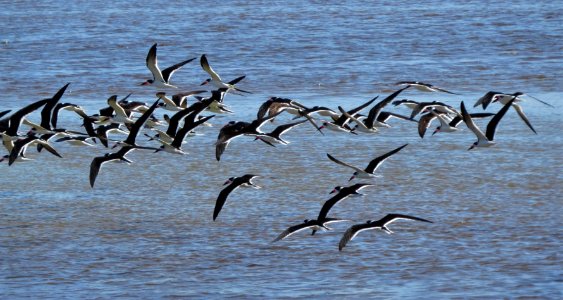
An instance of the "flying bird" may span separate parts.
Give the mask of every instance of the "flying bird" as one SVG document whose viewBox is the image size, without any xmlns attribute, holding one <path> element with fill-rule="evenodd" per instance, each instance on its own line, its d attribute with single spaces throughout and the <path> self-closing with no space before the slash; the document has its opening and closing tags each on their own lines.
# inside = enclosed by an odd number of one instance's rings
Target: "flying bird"
<svg viewBox="0 0 563 300">
<path fill-rule="evenodd" d="M 188 63 L 196 59 L 197 58 L 192 58 L 181 62 L 167 68 L 161 71 L 158 65 L 157 54 L 157 43 L 155 43 L 150 49 L 147 55 L 146 60 L 146 65 L 152 74 L 153 78 L 145 81 L 140 85 L 151 85 L 157 88 L 178 88 L 175 86 L 170 84 L 170 79 L 174 72 L 178 70 L 183 66 Z"/>
<path fill-rule="evenodd" d="M 218 216 L 228 197 L 231 192 L 240 187 L 252 187 L 256 189 L 260 189 L 261 187 L 254 184 L 252 181 L 253 178 L 258 177 L 258 175 L 248 174 L 238 177 L 232 177 L 227 180 L 223 185 L 229 185 L 223 189 L 219 194 L 217 199 L 213 214 L 213 220 L 215 221 Z"/>
<path fill-rule="evenodd" d="M 357 177 L 359 178 L 368 179 L 376 177 L 375 173 L 377 169 L 386 159 L 395 154 L 408 145 L 409 144 L 404 145 L 399 147 L 372 160 L 364 170 L 341 161 L 335 158 L 327 153 L 328 158 L 334 162 L 341 165 L 354 169 L 355 171 L 349 180 L 350 181 Z"/>
<path fill-rule="evenodd" d="M 470 150 L 476 147 L 487 147 L 491 146 L 496 143 L 493 141 L 497 126 L 500 121 L 512 104 L 515 99 L 512 99 L 500 109 L 498 113 L 489 121 L 485 134 L 479 129 L 473 121 L 470 115 L 466 110 L 463 100 L 461 103 L 461 112 L 465 123 L 470 130 L 477 136 L 478 140 L 472 144 L 468 150 Z"/>
<path fill-rule="evenodd" d="M 438 87 L 431 84 L 426 83 L 417 81 L 401 81 L 396 83 L 396 85 L 406 85 L 409 87 L 414 87 L 419 90 L 421 91 L 428 92 L 444 92 L 450 94 L 459 95 L 457 94 Z"/>
<path fill-rule="evenodd" d="M 431 221 L 417 217 L 400 214 L 389 214 L 379 220 L 375 221 L 369 220 L 365 223 L 359 224 L 354 225 L 347 229 L 339 243 L 339 252 L 345 247 L 348 242 L 352 240 L 355 236 L 361 232 L 366 230 L 379 229 L 384 231 L 389 234 L 394 233 L 386 226 L 395 221 L 402 219 L 419 221 L 424 222 L 433 223 Z"/>
</svg>

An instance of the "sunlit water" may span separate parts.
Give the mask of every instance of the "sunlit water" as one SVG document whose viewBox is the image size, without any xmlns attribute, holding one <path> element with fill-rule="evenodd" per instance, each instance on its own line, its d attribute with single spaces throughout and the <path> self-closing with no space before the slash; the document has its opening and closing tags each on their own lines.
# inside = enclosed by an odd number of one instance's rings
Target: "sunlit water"
<svg viewBox="0 0 563 300">
<path fill-rule="evenodd" d="M 4 6 L 1 16 L 0 111 L 17 108 L 53 94 L 61 85 L 72 82 L 62 101 L 79 104 L 92 114 L 105 105 L 109 95 L 133 93 L 132 99 L 152 103 L 156 90 L 137 85 L 150 76 L 144 62 L 151 43 L 159 42 L 159 63 L 164 66 L 206 53 L 213 68 L 228 80 L 246 73 L 247 77 L 239 86 L 255 93 L 246 96 L 228 95 L 226 101 L 236 114 L 214 117 L 212 128 L 202 127 L 199 136 L 186 139 L 187 156 L 137 151 L 128 155 L 134 164 L 105 164 L 92 190 L 87 180 L 91 159 L 110 151 L 98 145 L 86 149 L 54 142 L 63 159 L 29 149 L 32 162 L 0 165 L 0 291 L 1 298 L 38 297 L 66 298 L 251 297 L 409 298 L 414 297 L 523 297 L 560 298 L 562 292 L 561 227 L 561 198 L 563 179 L 561 84 L 562 49 L 561 4 L 549 1 L 522 1 L 508 4 L 473 1 L 462 4 L 428 3 L 423 6 L 399 2 L 373 4 L 364 2 L 232 2 L 225 4 L 202 2 L 156 4 L 152 2 L 107 6 L 102 2 L 51 2 L 44 4 L 21 3 Z M 324 137 L 306 123 L 287 133 L 288 146 L 270 147 L 246 137 L 236 139 L 217 163 L 213 145 L 220 127 L 231 120 L 253 120 L 258 106 L 270 96 L 292 97 L 307 105 L 353 108 L 377 95 L 386 96 L 397 88 L 392 84 L 400 80 L 427 81 L 461 94 L 460 96 L 406 90 L 399 98 L 442 101 L 457 107 L 462 99 L 470 107 L 486 91 L 526 92 L 557 106 L 553 109 L 528 98 L 523 106 L 538 135 L 531 132 L 512 109 L 499 124 L 496 147 L 466 151 L 476 138 L 463 124 L 461 132 L 419 138 L 415 123 L 397 120 L 377 135 L 351 135 L 326 131 Z M 327 160 L 326 152 L 359 167 L 379 155 L 406 143 L 410 145 L 384 163 L 373 187 L 365 189 L 366 197 L 347 199 L 333 208 L 331 215 L 352 221 L 334 225 L 334 230 L 311 236 L 304 231 L 277 243 L 270 243 L 283 229 L 315 216 L 335 185 L 346 185 L 352 171 Z M 434 220 L 434 224 L 400 221 L 392 224 L 393 236 L 377 231 L 362 232 L 340 253 L 336 245 L 349 225 L 380 218 L 389 213 L 403 213 Z M 263 189 L 238 189 L 230 196 L 217 221 L 211 221 L 216 198 L 226 178 L 248 173 L 261 175 L 256 181 Z M 195 60 L 173 75 L 173 82 L 184 90 L 197 89 L 207 75 Z M 79 117 L 64 111 L 59 122 L 62 127 L 81 130 Z M 283 115 L 264 131 L 291 120 Z M 408 115 L 407 108 L 385 108 Z M 488 109 L 494 113 L 501 106 L 494 104 Z M 486 120 L 476 121 L 484 129 Z"/>
</svg>

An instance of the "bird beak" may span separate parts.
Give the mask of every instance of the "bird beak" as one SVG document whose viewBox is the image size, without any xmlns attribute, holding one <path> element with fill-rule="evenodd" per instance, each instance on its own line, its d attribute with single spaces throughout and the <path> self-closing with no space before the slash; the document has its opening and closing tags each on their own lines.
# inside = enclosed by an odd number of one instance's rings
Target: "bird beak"
<svg viewBox="0 0 563 300">
<path fill-rule="evenodd" d="M 471 145 L 468 149 L 468 151 L 473 149 L 474 147 L 474 145 Z"/>
<path fill-rule="evenodd" d="M 432 133 L 432 135 L 434 135 L 440 131 L 437 129 L 433 131 L 435 132 Z"/>
<path fill-rule="evenodd" d="M 147 81 L 144 82 L 139 85 L 142 86 L 148 85 L 151 84 Z"/>
<path fill-rule="evenodd" d="M 328 194 L 332 194 L 336 192 L 336 189 L 334 189 Z"/>
<path fill-rule="evenodd" d="M 353 175 L 352 175 L 349 180 L 350 181 L 351 181 L 357 176 Z"/>
<path fill-rule="evenodd" d="M 223 185 L 226 185 L 231 183 L 232 181 L 231 180 L 227 180 Z"/>
<path fill-rule="evenodd" d="M 209 80 L 206 80 L 199 85 L 201 86 L 205 85 L 209 83 Z"/>
</svg>

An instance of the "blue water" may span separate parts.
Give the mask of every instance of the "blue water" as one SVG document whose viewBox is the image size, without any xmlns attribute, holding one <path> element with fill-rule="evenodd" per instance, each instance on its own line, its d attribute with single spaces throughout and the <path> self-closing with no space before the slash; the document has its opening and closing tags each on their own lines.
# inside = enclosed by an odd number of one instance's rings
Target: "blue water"
<svg viewBox="0 0 563 300">
<path fill-rule="evenodd" d="M 1 298 L 161 298 L 184 297 L 215 298 L 432 298 L 562 298 L 561 228 L 563 169 L 561 111 L 563 50 L 563 5 L 555 1 L 525 1 L 507 2 L 467 1 L 463 3 L 423 2 L 316 1 L 148 2 L 106 4 L 102 1 L 23 2 L 4 4 L 0 16 L 0 111 L 16 108 L 51 95 L 67 82 L 72 82 L 62 101 L 79 104 L 92 114 L 105 105 L 109 95 L 133 93 L 132 100 L 153 103 L 156 90 L 138 85 L 151 76 L 144 63 L 149 46 L 158 41 L 159 64 L 164 67 L 205 53 L 214 69 L 226 80 L 246 74 L 239 86 L 254 93 L 244 96 L 228 95 L 225 101 L 236 114 L 212 118 L 213 127 L 199 130 L 204 135 L 188 138 L 186 157 L 137 151 L 130 154 L 132 165 L 105 164 L 92 190 L 87 184 L 90 160 L 109 151 L 103 147 L 79 148 L 59 143 L 54 145 L 64 158 L 30 152 L 33 162 L 0 165 L 0 292 Z M 458 108 L 461 100 L 470 106 L 487 91 L 524 92 L 555 105 L 552 109 L 529 98 L 521 105 L 539 134 L 535 136 L 511 109 L 498 127 L 496 147 L 466 152 L 475 138 L 464 126 L 460 133 L 418 137 L 415 123 L 397 121 L 377 135 L 317 134 L 307 123 L 287 133 L 290 146 L 273 148 L 242 138 L 233 141 L 219 163 L 214 160 L 214 145 L 219 127 L 231 120 L 252 120 L 260 104 L 271 96 L 292 97 L 307 105 L 353 107 L 377 95 L 386 96 L 397 88 L 394 83 L 401 80 L 421 80 L 461 94 L 423 93 L 410 88 L 399 97 L 421 101 L 440 100 Z M 335 185 L 348 185 L 349 170 L 326 160 L 326 152 L 358 166 L 406 142 L 410 145 L 383 165 L 375 186 L 365 190 L 366 197 L 348 199 L 333 208 L 334 216 L 351 220 L 312 237 L 302 232 L 272 245 L 271 241 L 287 227 L 315 216 Z M 386 213 L 405 213 L 429 219 L 435 223 L 393 222 L 393 236 L 377 231 L 363 232 L 340 253 L 336 245 L 347 226 L 383 217 Z M 211 218 L 215 200 L 226 178 L 247 173 L 259 174 L 260 190 L 240 189 L 231 195 L 216 223 Z M 196 60 L 175 73 L 172 80 L 182 91 L 196 89 L 207 76 Z M 61 127 L 80 129 L 80 118 L 68 112 L 61 113 Z M 409 114 L 406 108 L 393 108 L 395 112 Z M 291 120 L 282 114 L 276 124 Z M 501 106 L 491 104 L 492 113 Z M 487 121 L 477 121 L 483 129 Z"/>
</svg>

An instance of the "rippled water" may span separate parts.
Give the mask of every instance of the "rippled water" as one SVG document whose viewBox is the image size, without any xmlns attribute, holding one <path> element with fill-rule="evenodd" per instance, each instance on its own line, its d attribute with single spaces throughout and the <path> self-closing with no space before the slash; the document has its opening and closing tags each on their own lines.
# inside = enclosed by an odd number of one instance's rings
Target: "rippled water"
<svg viewBox="0 0 563 300">
<path fill-rule="evenodd" d="M 189 138 L 188 156 L 132 152 L 133 165 L 105 164 L 93 190 L 88 185 L 89 165 L 93 157 L 108 151 L 100 147 L 81 148 L 55 143 L 63 158 L 29 152 L 36 161 L 0 166 L 0 292 L 1 298 L 40 297 L 64 298 L 251 297 L 409 298 L 414 297 L 521 297 L 562 298 L 561 228 L 563 167 L 561 126 L 562 4 L 549 1 L 486 2 L 473 0 L 462 4 L 389 2 L 375 4 L 357 1 L 335 2 L 236 1 L 226 4 L 203 1 L 157 3 L 140 1 L 106 6 L 102 1 L 8 3 L 0 13 L 0 68 L 1 110 L 16 108 L 50 95 L 67 82 L 72 82 L 62 101 L 80 104 L 91 114 L 104 105 L 108 95 L 133 93 L 133 100 L 153 102 L 155 90 L 137 86 L 150 75 L 143 63 L 150 44 L 159 42 L 159 63 L 164 66 L 206 53 L 213 68 L 227 79 L 247 74 L 240 86 L 255 93 L 244 97 L 228 95 L 226 101 L 236 113 L 211 119 L 216 126 L 199 130 L 204 135 Z M 488 90 L 523 91 L 556 105 L 550 108 L 531 100 L 524 103 L 525 111 L 539 135 L 534 135 L 511 109 L 500 124 L 494 148 L 465 151 L 475 138 L 466 130 L 419 139 L 414 123 L 397 121 L 377 135 L 318 134 L 307 124 L 288 132 L 289 146 L 272 148 L 243 137 L 232 142 L 219 163 L 215 161 L 213 144 L 219 127 L 231 120 L 252 120 L 259 105 L 271 95 L 297 98 L 303 104 L 352 107 L 377 95 L 389 95 L 398 79 L 427 81 L 463 95 L 430 94 L 408 89 L 402 96 L 421 101 L 440 100 L 457 107 L 461 99 L 470 105 Z M 391 213 L 404 213 L 430 219 L 435 223 L 395 222 L 392 236 L 373 230 L 362 233 L 340 253 L 336 245 L 349 223 L 336 224 L 333 231 L 311 236 L 301 233 L 274 244 L 270 242 L 287 227 L 315 216 L 335 185 L 346 185 L 350 171 L 327 160 L 326 152 L 358 166 L 406 142 L 409 146 L 383 164 L 375 186 L 364 190 L 368 196 L 348 199 L 333 208 L 332 215 L 359 223 Z M 247 173 L 259 174 L 260 190 L 240 189 L 232 194 L 216 222 L 211 218 L 215 200 L 226 178 Z M 175 74 L 172 81 L 184 90 L 195 89 L 207 76 L 194 61 Z M 78 129 L 79 118 L 69 113 L 62 113 L 61 126 Z M 290 120 L 283 116 L 275 124 Z"/>
</svg>

